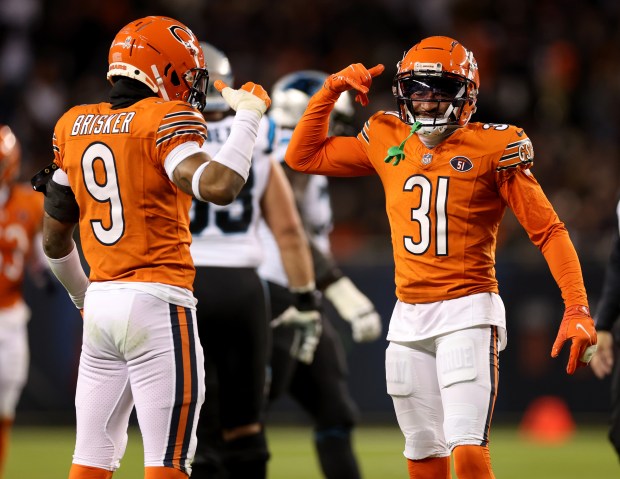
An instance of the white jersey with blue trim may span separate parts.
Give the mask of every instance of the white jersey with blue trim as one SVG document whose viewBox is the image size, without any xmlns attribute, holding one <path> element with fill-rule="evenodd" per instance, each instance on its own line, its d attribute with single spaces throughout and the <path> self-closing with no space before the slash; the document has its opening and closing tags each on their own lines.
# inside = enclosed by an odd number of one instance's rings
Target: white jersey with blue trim
<svg viewBox="0 0 620 479">
<path fill-rule="evenodd" d="M 328 178 L 321 175 L 306 175 L 307 179 L 304 192 L 298 205 L 300 215 L 309 238 L 317 249 L 325 255 L 331 255 L 331 248 L 329 235 L 333 228 L 332 211 L 328 187 Z M 288 286 L 288 282 L 277 245 L 268 227 L 261 220 L 260 236 L 264 246 L 264 260 L 259 269 L 259 274 L 262 278 L 283 286 Z M 276 141 L 274 152 L 274 158 L 278 161 L 283 163 L 285 153 L 289 143 L 293 130 L 288 128 L 278 128 L 275 135 Z"/>
<path fill-rule="evenodd" d="M 250 172 L 246 183 L 235 200 L 231 204 L 223 206 L 193 200 L 190 212 L 192 239 L 190 250 L 195 266 L 230 267 L 258 267 L 263 260 L 263 247 L 258 235 L 258 224 L 262 216 L 260 202 L 265 191 L 271 170 L 271 138 L 272 131 L 268 117 L 262 117 L 254 150 Z M 219 121 L 207 122 L 209 136 L 201 148 L 213 158 L 226 141 L 230 133 L 234 116 L 228 116 Z"/>
</svg>

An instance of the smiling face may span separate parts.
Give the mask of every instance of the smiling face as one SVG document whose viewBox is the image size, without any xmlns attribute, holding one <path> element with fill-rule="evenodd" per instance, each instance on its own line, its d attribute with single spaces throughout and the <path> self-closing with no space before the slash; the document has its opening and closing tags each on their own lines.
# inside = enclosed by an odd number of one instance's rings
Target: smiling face
<svg viewBox="0 0 620 479">
<path fill-rule="evenodd" d="M 411 101 L 416 121 L 425 120 L 441 121 L 445 117 L 448 110 L 453 103 L 458 102 L 458 98 L 465 92 L 465 82 L 459 78 L 423 76 L 417 77 L 413 76 L 402 83 L 402 91 L 403 97 L 407 98 Z"/>
</svg>

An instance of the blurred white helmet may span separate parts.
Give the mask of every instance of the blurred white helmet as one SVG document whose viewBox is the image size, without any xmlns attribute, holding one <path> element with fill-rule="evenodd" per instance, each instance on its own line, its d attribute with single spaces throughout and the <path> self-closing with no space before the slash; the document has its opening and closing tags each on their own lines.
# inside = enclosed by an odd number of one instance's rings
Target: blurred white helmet
<svg viewBox="0 0 620 479">
<path fill-rule="evenodd" d="M 283 76 L 274 84 L 271 94 L 272 103 L 268 114 L 278 126 L 286 128 L 294 128 L 302 116 L 311 97 L 321 88 L 328 74 L 324 72 L 313 70 L 301 70 Z M 332 115 L 348 120 L 352 119 L 355 112 L 349 92 L 343 92 L 335 104 Z"/>
<path fill-rule="evenodd" d="M 223 80 L 229 87 L 234 88 L 234 78 L 228 57 L 220 50 L 206 42 L 200 42 L 204 55 L 206 66 L 209 73 L 209 83 L 207 89 L 206 100 L 206 104 L 203 110 L 205 112 L 228 111 L 230 107 L 213 85 L 216 80 Z"/>
</svg>

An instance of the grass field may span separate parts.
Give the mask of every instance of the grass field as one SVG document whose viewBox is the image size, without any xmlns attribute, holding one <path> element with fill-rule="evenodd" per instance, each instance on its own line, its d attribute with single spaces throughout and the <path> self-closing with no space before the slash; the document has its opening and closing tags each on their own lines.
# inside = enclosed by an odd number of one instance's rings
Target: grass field
<svg viewBox="0 0 620 479">
<path fill-rule="evenodd" d="M 609 479 L 620 477 L 620 466 L 612 449 L 606 439 L 606 432 L 603 427 L 579 428 L 571 440 L 561 445 L 549 445 L 521 440 L 515 427 L 496 426 L 493 431 L 491 450 L 495 474 L 498 479 Z M 74 428 L 56 427 L 42 428 L 19 426 L 13 432 L 5 479 L 65 479 L 70 464 L 74 438 Z M 360 427 L 355 433 L 355 444 L 364 477 L 368 479 L 407 479 L 406 467 L 402 454 L 403 442 L 399 431 L 394 427 Z M 315 459 L 311 441 L 310 429 L 305 428 L 272 426 L 269 433 L 272 455 L 269 467 L 269 479 L 312 479 L 321 477 Z M 119 470 L 114 475 L 115 479 L 142 479 L 142 447 L 137 429 L 132 429 L 126 455 Z"/>
</svg>

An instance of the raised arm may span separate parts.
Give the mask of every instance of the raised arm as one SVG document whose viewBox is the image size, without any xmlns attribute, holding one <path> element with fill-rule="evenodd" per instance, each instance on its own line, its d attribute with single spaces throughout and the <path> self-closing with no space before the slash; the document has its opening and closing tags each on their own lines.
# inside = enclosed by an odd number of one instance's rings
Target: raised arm
<svg viewBox="0 0 620 479">
<path fill-rule="evenodd" d="M 236 113 L 228 140 L 212 159 L 196 145 L 193 150 L 186 150 L 184 159 L 172 167 L 171 179 L 181 190 L 201 201 L 211 202 L 220 205 L 229 204 L 235 199 L 247 179 L 251 165 L 252 154 L 256 140 L 260 119 L 271 103 L 269 96 L 261 86 L 250 82 L 243 85 L 240 89 L 234 90 L 219 79 L 213 84 Z"/>
<path fill-rule="evenodd" d="M 361 64 L 354 64 L 341 71 L 328 77 L 323 86 L 311 99 L 301 119 L 295 128 L 285 155 L 285 161 L 292 169 L 312 173 L 318 173 L 334 176 L 352 176 L 367 175 L 373 173 L 366 161 L 366 154 L 356 137 L 328 137 L 328 131 L 330 114 L 341 93 L 354 88 L 358 93 L 355 99 L 365 106 L 369 103 L 367 96 L 373 77 L 378 75 L 384 70 L 383 65 L 378 65 L 368 70 Z"/>
</svg>

